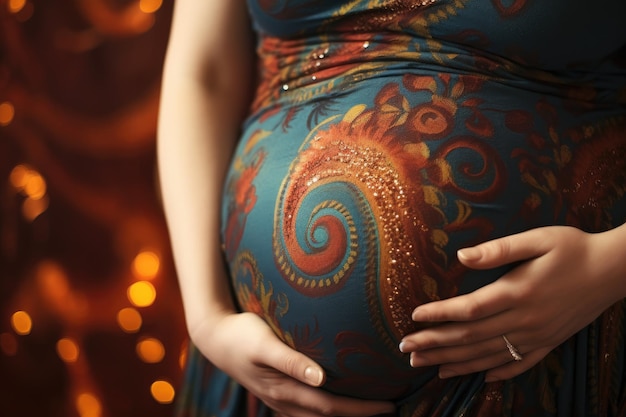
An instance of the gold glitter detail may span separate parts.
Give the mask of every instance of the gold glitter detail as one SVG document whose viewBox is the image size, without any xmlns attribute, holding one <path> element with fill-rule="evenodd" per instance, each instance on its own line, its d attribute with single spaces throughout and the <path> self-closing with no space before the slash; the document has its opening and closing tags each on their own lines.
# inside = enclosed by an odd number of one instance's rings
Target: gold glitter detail
<svg viewBox="0 0 626 417">
<path fill-rule="evenodd" d="M 420 221 L 412 213 L 408 196 L 413 191 L 407 191 L 407 187 L 400 181 L 398 173 L 392 167 L 384 154 L 373 147 L 361 146 L 339 140 L 334 144 L 339 151 L 334 158 L 347 166 L 346 171 L 351 172 L 366 191 L 370 205 L 374 206 L 378 217 L 373 221 L 378 224 L 378 236 L 380 251 L 380 277 L 375 273 L 369 274 L 368 297 L 373 311 L 380 309 L 379 303 L 383 304 L 382 308 L 388 315 L 390 320 L 383 319 L 379 326 L 385 323 L 391 326 L 395 335 L 405 335 L 415 326 L 410 321 L 407 307 L 412 303 L 412 279 L 419 277 L 419 263 L 414 254 L 413 240 L 406 225 L 419 225 Z M 369 234 L 368 239 L 376 239 L 375 235 Z M 375 242 L 370 242 L 375 246 Z"/>
<path fill-rule="evenodd" d="M 495 389 L 493 390 L 488 390 L 483 394 L 483 398 L 487 401 L 498 402 L 502 402 L 503 400 L 503 396 L 501 390 Z"/>
<path fill-rule="evenodd" d="M 358 279 L 365 279 L 368 302 L 374 327 L 392 352 L 402 336 L 416 330 L 415 324 L 410 318 L 410 313 L 417 304 L 415 292 L 425 293 L 431 299 L 437 299 L 437 282 L 421 271 L 416 242 L 428 241 L 429 230 L 418 217 L 411 203 L 415 198 L 416 189 L 405 184 L 385 153 L 377 147 L 335 139 L 319 143 L 313 138 L 308 149 L 302 151 L 287 177 L 280 198 L 281 203 L 277 207 L 277 218 L 283 218 L 275 223 L 274 250 L 276 262 L 285 278 L 295 287 L 310 291 L 340 285 L 342 280 L 347 279 L 354 263 L 357 258 L 366 260 L 366 276 Z M 327 186 L 332 183 L 342 183 L 357 196 L 357 210 L 362 214 L 366 214 L 363 225 L 357 230 L 352 216 L 344 205 L 334 200 L 326 201 L 315 207 L 308 219 L 312 218 L 323 209 L 332 209 L 334 215 L 341 217 L 348 226 L 348 245 L 344 263 L 335 268 L 336 273 L 330 276 L 307 277 L 298 272 L 292 257 L 280 242 L 284 234 L 293 233 L 299 202 L 315 188 Z M 373 211 L 374 217 L 366 215 Z"/>
</svg>

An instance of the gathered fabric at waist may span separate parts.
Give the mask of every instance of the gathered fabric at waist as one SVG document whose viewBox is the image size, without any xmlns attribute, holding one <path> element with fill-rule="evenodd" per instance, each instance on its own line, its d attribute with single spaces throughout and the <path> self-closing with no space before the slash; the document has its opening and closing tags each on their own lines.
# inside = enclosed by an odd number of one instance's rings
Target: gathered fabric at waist
<svg viewBox="0 0 626 417">
<path fill-rule="evenodd" d="M 542 69 L 517 62 L 512 59 L 452 42 L 397 33 L 377 34 L 361 33 L 342 34 L 335 37 L 283 39 L 269 36 L 261 36 L 257 49 L 259 72 L 257 91 L 252 107 L 252 114 L 277 106 L 296 105 L 313 100 L 320 96 L 344 95 L 364 83 L 392 77 L 401 77 L 407 74 L 424 75 L 468 76 L 503 87 L 506 95 L 511 95 L 511 88 L 522 92 L 566 99 L 583 111 L 598 107 L 626 107 L 626 69 L 618 69 L 612 62 L 597 63 L 590 67 L 573 68 L 559 71 Z"/>
</svg>

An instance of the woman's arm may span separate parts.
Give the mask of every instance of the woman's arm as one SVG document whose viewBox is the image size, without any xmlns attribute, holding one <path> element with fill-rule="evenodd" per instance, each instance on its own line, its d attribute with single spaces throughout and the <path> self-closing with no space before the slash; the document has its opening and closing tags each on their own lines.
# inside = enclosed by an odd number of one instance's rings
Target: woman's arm
<svg viewBox="0 0 626 417">
<path fill-rule="evenodd" d="M 235 379 L 272 408 L 287 416 L 317 416 L 328 415 L 367 416 L 388 412 L 394 408 L 390 403 L 363 401 L 334 396 L 317 388 L 323 384 L 325 376 L 321 367 L 309 358 L 291 349 L 277 338 L 268 326 L 256 314 L 236 312 L 229 288 L 229 279 L 223 265 L 220 240 L 220 213 L 222 186 L 229 161 L 238 137 L 241 123 L 250 101 L 254 68 L 253 41 L 244 0 L 177 0 L 164 70 L 158 132 L 158 160 L 162 193 L 189 333 L 193 342 L 208 359 Z"/>
<path fill-rule="evenodd" d="M 238 134 L 241 121 L 249 103 L 253 65 L 253 53 L 251 35 L 245 19 L 244 3 L 240 1 L 206 1 L 200 2 L 180 0 L 176 2 L 169 44 L 164 67 L 158 131 L 158 160 L 163 201 L 180 282 L 188 328 L 192 336 L 200 326 L 212 325 L 206 319 L 235 312 L 222 263 L 219 238 L 220 199 L 223 180 Z"/>
<path fill-rule="evenodd" d="M 401 351 L 410 353 L 413 366 L 440 365 L 440 377 L 446 377 L 487 370 L 486 380 L 491 381 L 511 378 L 531 368 L 552 350 L 594 320 L 614 303 L 626 298 L 626 224 L 609 231 L 595 234 L 586 233 L 574 228 L 557 226 L 540 228 L 488 242 L 459 252 L 459 260 L 472 269 L 486 269 L 522 261 L 520 265 L 493 283 L 468 294 L 420 306 L 413 312 L 413 319 L 420 322 L 445 323 L 405 337 L 401 345 Z M 514 361 L 501 335 L 506 336 L 524 357 L 521 361 Z"/>
</svg>

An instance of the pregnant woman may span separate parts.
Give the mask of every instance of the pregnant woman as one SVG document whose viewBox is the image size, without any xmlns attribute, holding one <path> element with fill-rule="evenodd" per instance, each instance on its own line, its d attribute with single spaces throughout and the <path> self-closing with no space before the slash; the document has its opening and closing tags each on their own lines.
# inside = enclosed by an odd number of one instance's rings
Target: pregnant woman
<svg viewBox="0 0 626 417">
<path fill-rule="evenodd" d="M 624 1 L 532 0 L 232 0 L 197 2 L 178 0 L 165 69 L 159 129 L 159 162 L 164 201 L 191 340 L 185 383 L 179 394 L 179 416 L 462 416 L 626 416 L 625 314 L 626 276 L 626 5 Z"/>
</svg>

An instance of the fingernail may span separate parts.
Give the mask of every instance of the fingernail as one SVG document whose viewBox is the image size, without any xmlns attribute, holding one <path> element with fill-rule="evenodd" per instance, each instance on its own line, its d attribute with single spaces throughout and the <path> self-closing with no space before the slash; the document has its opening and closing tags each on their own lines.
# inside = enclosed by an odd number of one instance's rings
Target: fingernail
<svg viewBox="0 0 626 417">
<path fill-rule="evenodd" d="M 412 313 L 411 317 L 413 321 L 419 321 L 423 320 L 423 317 L 421 317 L 422 309 L 421 311 L 419 307 L 417 309 L 416 307 Z"/>
<path fill-rule="evenodd" d="M 411 367 L 422 367 L 430 365 L 429 361 L 422 357 L 415 354 L 412 354 L 410 359 L 410 363 Z"/>
<path fill-rule="evenodd" d="M 474 261 L 480 259 L 482 255 L 480 250 L 474 247 L 469 247 L 471 248 L 466 248 L 458 250 L 457 253 L 457 257 L 462 260 L 470 261 Z"/>
<path fill-rule="evenodd" d="M 305 369 L 304 376 L 306 381 L 310 384 L 314 386 L 318 386 L 321 385 L 323 379 L 323 375 L 321 371 L 318 369 L 314 367 L 308 367 Z"/>
<path fill-rule="evenodd" d="M 400 352 L 405 353 L 411 352 L 411 351 L 415 350 L 415 346 L 416 347 L 414 343 L 407 341 L 403 341 L 399 344 L 399 348 Z"/>
<path fill-rule="evenodd" d="M 438 375 L 440 379 L 444 379 L 456 376 L 457 375 L 454 371 L 446 369 L 440 369 L 439 374 L 440 375 Z"/>
</svg>

